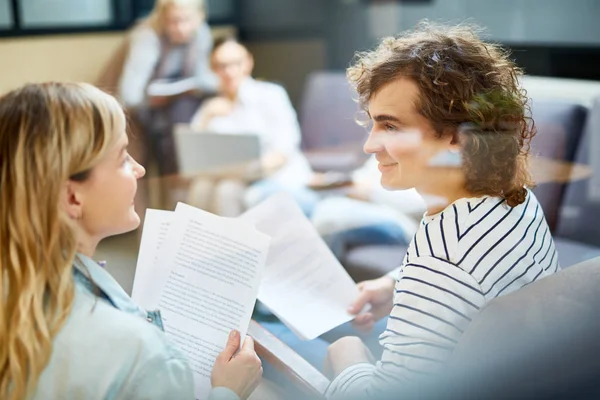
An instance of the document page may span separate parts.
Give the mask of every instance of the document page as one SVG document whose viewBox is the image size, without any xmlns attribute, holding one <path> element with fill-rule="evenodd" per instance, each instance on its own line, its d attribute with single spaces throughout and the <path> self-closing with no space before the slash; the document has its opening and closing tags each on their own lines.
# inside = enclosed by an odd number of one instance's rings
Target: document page
<svg viewBox="0 0 600 400">
<path fill-rule="evenodd" d="M 217 216 L 179 202 L 173 215 L 165 240 L 159 250 L 146 287 L 139 287 L 136 292 L 143 292 L 144 306 L 150 309 L 157 308 L 161 310 L 166 334 L 188 355 L 194 371 L 197 399 L 206 399 L 210 390 L 210 377 L 216 356 L 223 350 L 231 330 L 236 329 L 245 337 L 255 302 L 269 247 L 269 237 L 259 232 L 249 224 Z M 160 228 L 154 224 L 150 231 L 161 232 Z M 144 255 L 139 258 L 148 259 L 152 256 Z M 153 243 L 158 243 L 160 239 L 155 239 Z"/>
<path fill-rule="evenodd" d="M 359 294 L 355 283 L 329 249 L 299 207 L 289 195 L 281 193 L 269 198 L 238 218 L 253 224 L 258 230 L 272 237 L 267 261 L 258 295 L 258 299 L 262 302 L 292 330 L 303 339 L 311 340 L 355 317 L 346 310 Z"/>
<path fill-rule="evenodd" d="M 152 284 L 153 278 L 153 274 L 159 251 L 166 237 L 173 218 L 173 212 L 169 211 L 153 209 L 147 209 L 146 211 L 139 252 L 136 267 L 131 298 L 139 305 L 148 309 L 148 303 L 152 301 L 152 294 L 147 288 Z M 150 296 L 149 300 L 143 296 Z"/>
</svg>

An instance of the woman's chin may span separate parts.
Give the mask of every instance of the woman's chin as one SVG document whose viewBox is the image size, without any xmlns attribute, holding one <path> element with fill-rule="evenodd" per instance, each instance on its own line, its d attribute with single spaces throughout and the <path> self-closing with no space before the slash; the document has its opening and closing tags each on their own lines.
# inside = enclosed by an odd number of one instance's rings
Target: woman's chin
<svg viewBox="0 0 600 400">
<path fill-rule="evenodd" d="M 132 208 L 128 216 L 127 221 L 127 225 L 123 226 L 122 231 L 121 233 L 125 233 L 130 232 L 136 229 L 140 226 L 141 220 L 139 216 L 136 211 Z"/>
<path fill-rule="evenodd" d="M 381 182 L 381 186 L 385 189 L 390 191 L 399 190 L 404 190 L 412 188 L 412 186 L 411 186 L 406 183 L 399 180 L 392 180 L 382 179 Z"/>
<path fill-rule="evenodd" d="M 132 213 L 130 220 L 131 220 L 131 224 L 132 226 L 130 230 L 132 230 L 136 229 L 140 226 L 141 220 L 140 216 L 139 216 L 135 210 L 132 210 L 131 215 Z"/>
</svg>

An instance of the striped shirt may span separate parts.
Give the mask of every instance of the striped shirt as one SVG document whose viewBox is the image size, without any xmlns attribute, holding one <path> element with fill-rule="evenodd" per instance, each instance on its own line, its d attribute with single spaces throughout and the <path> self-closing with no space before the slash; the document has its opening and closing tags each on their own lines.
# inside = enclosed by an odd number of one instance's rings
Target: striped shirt
<svg viewBox="0 0 600 400">
<path fill-rule="evenodd" d="M 425 215 L 410 245 L 401 267 L 394 272 L 398 279 L 395 286 L 394 304 L 385 330 L 379 338 L 384 350 L 382 358 L 376 365 L 364 363 L 349 367 L 333 380 L 327 391 L 327 398 L 347 393 L 371 395 L 391 385 L 440 370 L 474 315 L 495 297 L 507 294 L 557 271 L 559 267 L 555 246 L 541 207 L 533 193 L 529 191 L 525 202 L 514 208 L 509 207 L 503 199 L 497 197 L 465 198 L 458 200 L 439 213 L 431 216 Z"/>
</svg>

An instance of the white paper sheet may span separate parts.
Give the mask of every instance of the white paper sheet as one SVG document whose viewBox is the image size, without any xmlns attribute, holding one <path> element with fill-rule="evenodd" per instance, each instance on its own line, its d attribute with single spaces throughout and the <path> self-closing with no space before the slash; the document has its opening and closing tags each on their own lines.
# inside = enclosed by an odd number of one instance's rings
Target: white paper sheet
<svg viewBox="0 0 600 400">
<path fill-rule="evenodd" d="M 149 273 L 151 280 L 143 272 L 140 276 L 146 283 L 138 284 L 137 293 L 141 291 L 145 307 L 151 309 L 157 308 L 161 310 L 166 333 L 190 358 L 195 377 L 196 399 L 206 399 L 210 390 L 210 376 L 215 358 L 224 348 L 230 331 L 235 328 L 245 337 L 253 309 L 269 247 L 269 237 L 257 231 L 251 226 L 241 222 L 219 217 L 179 202 L 172 216 L 172 220 L 162 247 L 149 245 L 159 243 L 159 239 L 147 240 L 149 252 L 158 248 L 158 256 Z M 162 214 L 162 218 L 145 219 L 144 230 L 156 234 L 163 231 L 156 224 L 160 222 L 166 223 L 167 214 Z M 152 260 L 152 255 L 142 254 L 142 260 Z"/>
<path fill-rule="evenodd" d="M 149 302 L 145 296 L 150 296 L 150 301 L 152 293 L 147 289 L 152 284 L 153 278 L 153 274 L 159 252 L 166 237 L 173 218 L 173 212 L 169 211 L 153 209 L 146 209 L 144 224 L 138 256 L 132 291 L 132 299 L 139 305 L 149 310 Z"/>
<path fill-rule="evenodd" d="M 281 193 L 271 197 L 244 214 L 239 218 L 252 223 L 258 230 L 272 237 L 266 265 L 258 297 L 264 304 L 301 338 L 310 340 L 354 318 L 346 310 L 359 294 L 355 283 L 332 253 L 293 199 L 287 194 Z"/>
</svg>

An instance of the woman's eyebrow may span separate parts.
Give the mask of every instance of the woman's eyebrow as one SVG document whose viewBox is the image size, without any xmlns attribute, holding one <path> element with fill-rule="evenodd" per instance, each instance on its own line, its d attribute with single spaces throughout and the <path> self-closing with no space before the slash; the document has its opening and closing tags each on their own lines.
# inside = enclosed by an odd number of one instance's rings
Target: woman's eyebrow
<svg viewBox="0 0 600 400">
<path fill-rule="evenodd" d="M 377 115 L 371 118 L 377 122 L 392 122 L 401 123 L 401 120 L 398 118 L 394 116 L 388 114 L 384 114 L 380 115 Z"/>
</svg>

